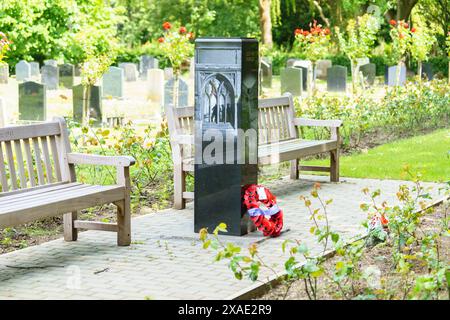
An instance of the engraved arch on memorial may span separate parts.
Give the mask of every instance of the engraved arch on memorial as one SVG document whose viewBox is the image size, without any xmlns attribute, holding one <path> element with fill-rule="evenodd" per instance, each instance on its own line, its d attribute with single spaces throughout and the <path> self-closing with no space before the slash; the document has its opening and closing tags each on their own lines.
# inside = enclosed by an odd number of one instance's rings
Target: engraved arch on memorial
<svg viewBox="0 0 450 320">
<path fill-rule="evenodd" d="M 201 109 L 203 113 L 203 122 L 206 122 L 218 124 L 224 124 L 229 123 L 234 128 L 236 128 L 236 120 L 235 113 L 236 109 L 235 98 L 235 91 L 233 85 L 227 77 L 221 74 L 216 73 L 207 77 L 202 88 L 202 97 L 201 101 L 202 105 Z"/>
</svg>

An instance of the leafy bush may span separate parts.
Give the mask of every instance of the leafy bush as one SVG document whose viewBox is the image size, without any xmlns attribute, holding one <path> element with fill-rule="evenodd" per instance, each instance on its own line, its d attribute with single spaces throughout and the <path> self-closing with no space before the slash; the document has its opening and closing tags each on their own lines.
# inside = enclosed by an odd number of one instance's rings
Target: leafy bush
<svg viewBox="0 0 450 320">
<path fill-rule="evenodd" d="M 405 133 L 411 134 L 429 128 L 434 128 L 447 125 L 450 117 L 450 97 L 447 84 L 441 80 L 434 80 L 420 86 L 414 83 L 407 83 L 406 87 L 394 88 L 389 88 L 386 95 L 382 98 L 373 98 L 368 95 L 350 96 L 338 96 L 326 93 L 316 97 L 309 97 L 297 103 L 296 107 L 298 116 L 316 119 L 342 119 L 344 124 L 341 133 L 345 148 L 354 148 L 359 146 L 362 137 L 381 131 L 399 136 Z M 329 134 L 325 129 L 304 128 L 302 133 L 308 138 L 323 139 Z"/>
</svg>

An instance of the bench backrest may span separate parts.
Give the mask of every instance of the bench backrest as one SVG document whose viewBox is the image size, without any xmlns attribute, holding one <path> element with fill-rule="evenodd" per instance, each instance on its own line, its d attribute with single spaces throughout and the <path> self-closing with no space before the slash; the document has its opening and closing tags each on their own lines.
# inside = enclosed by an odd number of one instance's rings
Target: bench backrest
<svg viewBox="0 0 450 320">
<path fill-rule="evenodd" d="M 258 115 L 259 135 L 259 144 L 265 144 L 277 141 L 282 141 L 292 139 L 297 137 L 297 130 L 294 124 L 294 118 L 295 116 L 292 95 L 286 94 L 285 96 L 267 99 L 260 99 L 258 105 L 259 111 Z M 178 135 L 194 135 L 194 107 L 180 107 L 178 108 L 166 107 L 166 113 L 168 122 L 169 132 L 172 138 Z"/>
<path fill-rule="evenodd" d="M 1 192 L 9 192 L 23 189 L 34 188 L 67 180 L 60 164 L 65 161 L 63 155 L 68 138 L 66 132 L 60 133 L 66 129 L 64 120 L 55 121 L 38 124 L 0 128 L 0 176 Z"/>
</svg>

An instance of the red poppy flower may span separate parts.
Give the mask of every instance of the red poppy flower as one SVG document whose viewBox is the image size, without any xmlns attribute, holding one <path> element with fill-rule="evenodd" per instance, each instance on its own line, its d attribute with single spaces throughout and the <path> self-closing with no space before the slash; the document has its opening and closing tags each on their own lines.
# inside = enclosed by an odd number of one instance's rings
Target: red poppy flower
<svg viewBox="0 0 450 320">
<path fill-rule="evenodd" d="M 171 26 L 170 22 L 164 22 L 162 26 L 163 26 L 163 29 L 168 30 L 172 27 Z"/>
<path fill-rule="evenodd" d="M 179 30 L 179 33 L 182 34 L 186 33 L 187 31 L 186 27 L 182 26 L 181 26 Z"/>
<path fill-rule="evenodd" d="M 305 30 L 303 33 L 304 36 L 308 36 L 310 33 L 310 32 Z"/>
<path fill-rule="evenodd" d="M 414 28 L 411 28 L 411 32 L 414 33 L 416 32 L 416 28 L 412 27 Z"/>
<path fill-rule="evenodd" d="M 409 28 L 409 24 L 408 23 L 404 23 L 403 26 L 405 28 Z"/>
<path fill-rule="evenodd" d="M 163 43 L 165 41 L 164 37 L 160 37 L 159 39 L 158 37 L 158 42 L 161 43 Z"/>
<path fill-rule="evenodd" d="M 328 28 L 327 28 L 324 30 L 324 34 L 327 35 L 331 34 L 330 33 L 330 29 Z"/>
<path fill-rule="evenodd" d="M 298 28 L 296 29 L 295 29 L 294 33 L 296 36 L 302 34 L 303 32 L 303 30 Z"/>
<path fill-rule="evenodd" d="M 389 22 L 392 26 L 396 26 L 397 24 L 398 23 L 394 20 L 390 20 L 390 22 Z"/>
</svg>

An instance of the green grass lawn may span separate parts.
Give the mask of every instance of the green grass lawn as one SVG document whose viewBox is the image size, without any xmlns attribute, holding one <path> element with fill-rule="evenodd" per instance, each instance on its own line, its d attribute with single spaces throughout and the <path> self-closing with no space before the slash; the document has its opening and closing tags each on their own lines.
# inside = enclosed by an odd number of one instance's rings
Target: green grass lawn
<svg viewBox="0 0 450 320">
<path fill-rule="evenodd" d="M 444 129 L 428 134 L 400 140 L 373 148 L 365 152 L 341 157 L 341 165 L 340 174 L 344 177 L 367 178 L 392 179 L 408 179 L 402 172 L 403 165 L 409 165 L 413 172 L 419 172 L 423 175 L 422 181 L 446 181 L 450 180 L 450 130 Z M 312 160 L 301 163 L 304 164 L 327 165 L 330 160 Z"/>
</svg>

